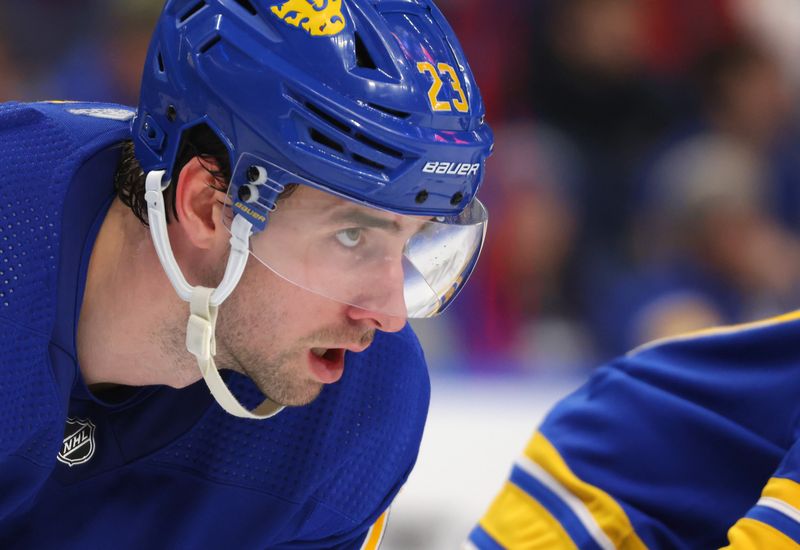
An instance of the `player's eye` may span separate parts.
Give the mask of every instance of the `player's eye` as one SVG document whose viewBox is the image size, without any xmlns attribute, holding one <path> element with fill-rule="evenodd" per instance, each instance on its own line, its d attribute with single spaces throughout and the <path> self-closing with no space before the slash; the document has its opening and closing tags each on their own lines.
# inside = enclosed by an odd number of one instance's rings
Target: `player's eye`
<svg viewBox="0 0 800 550">
<path fill-rule="evenodd" d="M 339 243 L 346 248 L 354 248 L 359 245 L 362 239 L 362 228 L 350 228 L 337 232 L 335 236 Z"/>
</svg>

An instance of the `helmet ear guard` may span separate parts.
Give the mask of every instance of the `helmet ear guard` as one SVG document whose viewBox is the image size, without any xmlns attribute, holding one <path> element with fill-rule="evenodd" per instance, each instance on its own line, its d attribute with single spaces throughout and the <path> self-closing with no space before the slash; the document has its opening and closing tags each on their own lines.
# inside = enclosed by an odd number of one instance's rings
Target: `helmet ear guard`
<svg viewBox="0 0 800 550">
<path fill-rule="evenodd" d="M 145 64 L 139 110 L 132 124 L 136 154 L 147 177 L 146 194 L 150 231 L 159 259 L 178 295 L 191 306 L 186 340 L 215 399 L 232 415 L 265 419 L 281 409 L 267 401 L 254 411 L 246 411 L 225 388 L 214 365 L 216 310 L 238 284 L 250 252 L 252 236 L 265 231 L 279 195 L 291 184 L 304 183 L 350 201 L 397 214 L 451 220 L 472 209 L 493 142 L 478 89 L 454 33 L 432 1 L 378 2 L 371 0 L 332 0 L 320 6 L 314 0 L 273 0 L 258 4 L 243 0 L 168 0 L 156 29 Z M 216 290 L 190 286 L 177 265 L 167 236 L 163 194 L 165 174 L 173 174 L 182 136 L 200 123 L 207 125 L 227 149 L 232 170 L 229 185 L 231 251 L 222 282 Z M 465 267 L 452 281 L 428 264 L 412 266 L 420 290 L 432 284 L 441 297 L 439 305 L 423 304 L 419 310 L 430 316 L 442 311 L 460 291 L 478 257 L 486 224 L 485 217 L 461 237 L 478 250 L 459 259 Z M 421 254 L 435 240 L 417 242 Z"/>
</svg>

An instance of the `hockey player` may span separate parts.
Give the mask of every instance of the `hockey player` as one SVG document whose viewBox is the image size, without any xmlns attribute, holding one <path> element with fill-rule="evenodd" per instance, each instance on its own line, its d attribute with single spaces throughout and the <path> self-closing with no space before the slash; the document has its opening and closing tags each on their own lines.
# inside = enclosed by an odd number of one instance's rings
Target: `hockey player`
<svg viewBox="0 0 800 550">
<path fill-rule="evenodd" d="M 147 55 L 139 108 L 82 103 L 7 104 L 0 106 L 0 355 L 0 548 L 376 548 L 390 504 L 415 462 L 428 405 L 429 385 L 424 358 L 405 318 L 437 315 L 456 297 L 476 262 L 485 235 L 486 213 L 476 196 L 492 141 L 477 88 L 453 32 L 430 0 L 377 1 L 373 0 L 168 0 Z"/>
<path fill-rule="evenodd" d="M 514 465 L 509 479 L 469 537 L 466 548 L 506 549 L 694 549 L 719 548 L 784 550 L 800 548 L 800 347 L 797 341 L 800 311 L 774 319 L 659 341 L 636 350 L 597 370 L 586 384 L 555 407 Z"/>
</svg>

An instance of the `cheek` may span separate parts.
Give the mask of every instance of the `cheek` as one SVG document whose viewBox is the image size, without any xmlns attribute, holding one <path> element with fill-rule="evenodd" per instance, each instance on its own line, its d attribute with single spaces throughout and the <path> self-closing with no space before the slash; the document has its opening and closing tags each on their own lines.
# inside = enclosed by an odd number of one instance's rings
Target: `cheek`
<svg viewBox="0 0 800 550">
<path fill-rule="evenodd" d="M 282 308 L 284 322 L 291 327 L 293 332 L 297 334 L 306 334 L 324 326 L 329 326 L 337 320 L 341 319 L 346 306 L 340 303 L 309 291 L 282 280 L 282 285 L 276 289 L 278 302 Z"/>
<path fill-rule="evenodd" d="M 256 324 L 262 330 L 270 330 L 276 339 L 284 340 L 288 337 L 300 337 L 319 327 L 329 325 L 338 318 L 344 315 L 345 306 L 339 303 L 306 290 L 283 279 L 255 259 L 251 259 L 235 292 L 236 296 L 237 308 L 241 310 L 241 316 Z"/>
</svg>

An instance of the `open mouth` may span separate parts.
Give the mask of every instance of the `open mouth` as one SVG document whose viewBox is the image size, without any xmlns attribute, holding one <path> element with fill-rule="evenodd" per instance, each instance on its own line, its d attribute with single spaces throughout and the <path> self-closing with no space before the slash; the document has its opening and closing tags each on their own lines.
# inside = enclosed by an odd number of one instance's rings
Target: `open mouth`
<svg viewBox="0 0 800 550">
<path fill-rule="evenodd" d="M 310 364 L 312 373 L 316 379 L 320 382 L 328 384 L 333 383 L 339 380 L 343 374 L 345 350 L 342 348 L 312 348 L 309 353 Z"/>
<path fill-rule="evenodd" d="M 344 350 L 339 348 L 312 348 L 311 352 L 317 357 L 326 361 L 332 362 L 338 360 L 339 355 L 343 354 Z"/>
</svg>

